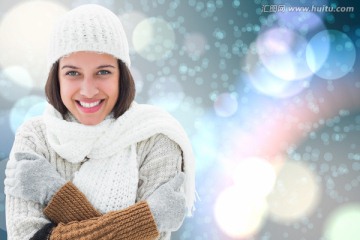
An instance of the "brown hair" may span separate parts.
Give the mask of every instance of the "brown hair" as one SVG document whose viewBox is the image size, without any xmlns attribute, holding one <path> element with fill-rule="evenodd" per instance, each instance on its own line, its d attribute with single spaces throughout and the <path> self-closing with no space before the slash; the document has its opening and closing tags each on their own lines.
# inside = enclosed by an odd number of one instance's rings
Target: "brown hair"
<svg viewBox="0 0 360 240">
<path fill-rule="evenodd" d="M 134 80 L 128 68 L 124 62 L 118 59 L 118 65 L 120 74 L 119 81 L 119 96 L 112 111 L 116 119 L 128 110 L 135 97 L 135 85 Z M 47 81 L 45 85 L 45 92 L 48 102 L 58 111 L 62 114 L 63 118 L 65 118 L 65 116 L 68 112 L 68 110 L 62 101 L 60 93 L 60 85 L 58 76 L 59 66 L 59 61 L 55 62 L 50 70 Z"/>
</svg>

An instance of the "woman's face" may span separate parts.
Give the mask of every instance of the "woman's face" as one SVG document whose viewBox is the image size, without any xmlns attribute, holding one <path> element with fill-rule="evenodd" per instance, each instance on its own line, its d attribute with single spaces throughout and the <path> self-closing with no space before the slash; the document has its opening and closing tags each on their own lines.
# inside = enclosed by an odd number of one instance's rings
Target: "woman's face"
<svg viewBox="0 0 360 240">
<path fill-rule="evenodd" d="M 118 68 L 117 59 L 110 55 L 106 54 L 101 54 L 94 52 L 76 52 L 60 59 L 59 64 L 59 70 L 60 92 L 61 98 L 64 104 L 79 122 L 86 125 L 96 125 L 103 121 L 108 114 L 112 111 L 118 98 L 119 92 L 119 77 L 120 73 Z"/>
</svg>

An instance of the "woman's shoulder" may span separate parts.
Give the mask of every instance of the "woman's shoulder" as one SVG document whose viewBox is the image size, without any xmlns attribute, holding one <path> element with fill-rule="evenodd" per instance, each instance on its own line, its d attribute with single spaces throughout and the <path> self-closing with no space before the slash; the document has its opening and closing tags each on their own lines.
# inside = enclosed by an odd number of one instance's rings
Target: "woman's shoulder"
<svg viewBox="0 0 360 240">
<path fill-rule="evenodd" d="M 156 149 L 160 148 L 165 149 L 179 149 L 179 145 L 174 141 L 172 140 L 167 136 L 161 133 L 157 133 L 146 139 L 137 143 L 138 154 L 145 155 L 145 156 Z"/>
<path fill-rule="evenodd" d="M 157 133 L 151 136 L 146 139 L 139 142 L 138 141 L 138 145 L 145 144 L 153 143 L 151 144 L 153 144 L 161 142 L 162 143 L 170 143 L 174 142 L 169 137 L 162 133 Z"/>
</svg>

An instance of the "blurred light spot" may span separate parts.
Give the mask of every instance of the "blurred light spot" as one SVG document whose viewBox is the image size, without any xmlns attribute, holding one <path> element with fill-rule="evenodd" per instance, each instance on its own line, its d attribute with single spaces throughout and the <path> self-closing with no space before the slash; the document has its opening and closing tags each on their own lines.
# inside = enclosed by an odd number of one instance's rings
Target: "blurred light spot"
<svg viewBox="0 0 360 240">
<path fill-rule="evenodd" d="M 259 60 L 258 55 L 249 51 L 246 60 L 246 70 L 248 73 L 245 77 L 257 91 L 267 95 L 279 98 L 285 98 L 294 96 L 299 93 L 304 89 L 308 87 L 310 79 L 306 78 L 300 80 L 292 81 L 288 81 L 278 77 L 272 74 Z"/>
<path fill-rule="evenodd" d="M 30 108 L 27 112 L 25 116 L 24 121 L 25 121 L 30 118 L 37 116 L 42 115 L 44 111 L 47 104 L 48 103 L 44 100 L 43 100 L 30 107 Z"/>
<path fill-rule="evenodd" d="M 276 220 L 280 222 L 288 223 L 296 221 L 303 217 L 309 216 L 317 205 L 320 199 L 320 187 L 317 180 L 317 176 L 307 168 L 307 166 L 299 162 L 291 162 L 287 161 L 282 167 L 278 175 L 274 189 L 268 197 L 269 211 L 270 215 Z"/>
<path fill-rule="evenodd" d="M 315 73 L 322 67 L 328 57 L 330 45 L 330 40 L 327 31 L 323 31 L 319 33 L 312 37 L 307 46 L 306 51 L 306 57 L 307 63 L 312 72 Z"/>
<path fill-rule="evenodd" d="M 128 39 L 131 40 L 131 38 L 133 35 L 134 30 L 137 25 L 142 21 L 146 19 L 146 17 L 143 13 L 134 11 L 135 12 L 128 12 L 119 16 L 119 17 L 124 28 L 124 30 Z M 133 52 L 135 51 L 135 48 L 133 44 L 133 41 L 128 41 L 130 51 Z"/>
<path fill-rule="evenodd" d="M 256 45 L 258 53 L 263 64 L 267 69 L 270 72 L 274 75 L 282 79 L 291 81 L 292 80 L 302 79 L 311 76 L 313 72 L 309 68 L 306 62 L 306 47 L 307 43 L 306 39 L 294 31 L 284 28 L 272 28 L 259 35 L 256 41 Z"/>
<path fill-rule="evenodd" d="M 160 78 L 151 85 L 148 91 L 149 103 L 159 106 L 166 110 L 171 111 L 175 111 L 182 101 L 185 96 L 185 94 L 180 83 L 179 83 L 175 77 L 169 77 L 167 78 Z"/>
<path fill-rule="evenodd" d="M 233 3 L 232 4 L 234 8 L 238 8 L 240 5 L 240 0 L 233 0 Z"/>
<path fill-rule="evenodd" d="M 22 67 L 16 66 L 11 66 L 4 69 L 0 74 L 0 95 L 4 98 L 10 101 L 15 101 L 21 97 L 26 95 L 32 90 L 33 84 L 32 78 L 26 69 Z"/>
<path fill-rule="evenodd" d="M 32 79 L 27 70 L 21 67 L 17 66 L 10 66 L 12 67 L 8 67 L 3 70 L 2 73 L 6 78 L 14 82 L 23 87 L 30 88 L 30 90 L 33 86 L 33 82 Z"/>
<path fill-rule="evenodd" d="M 355 47 L 352 41 L 346 34 L 336 30 L 325 30 L 327 31 L 319 32 L 317 37 L 320 42 L 330 42 L 329 51 L 327 57 L 325 61 L 316 73 L 320 77 L 331 80 L 340 78 L 344 76 L 352 70 L 355 62 L 356 52 Z"/>
<path fill-rule="evenodd" d="M 235 98 L 234 94 L 228 93 L 223 93 L 218 96 L 217 97 L 214 103 L 214 108 L 217 115 L 221 117 L 227 117 L 231 116 L 236 112 L 238 107 L 238 103 L 236 97 Z"/>
<path fill-rule="evenodd" d="M 213 33 L 213 35 L 216 39 L 220 40 L 224 40 L 222 39 L 226 38 L 226 34 L 225 30 L 218 28 L 216 28 Z"/>
<path fill-rule="evenodd" d="M 153 61 L 168 57 L 175 45 L 175 36 L 174 32 L 169 24 L 164 20 L 160 18 L 149 18 L 140 22 L 135 28 L 132 37 L 133 44 L 135 49 L 137 53 L 149 61 Z"/>
<path fill-rule="evenodd" d="M 360 239 L 360 203 L 354 203 L 353 204 L 349 204 L 341 206 L 333 211 L 328 218 L 325 224 L 324 234 L 327 240 L 351 240 Z"/>
<path fill-rule="evenodd" d="M 18 65 L 28 70 L 31 76 L 34 81 L 35 87 L 42 88 L 47 78 L 47 56 L 50 33 L 56 19 L 67 11 L 64 7 L 57 3 L 46 1 L 31 1 L 17 4 L 4 15 L 0 24 L 0 65 L 4 68 L 16 65 Z"/>
<path fill-rule="evenodd" d="M 198 58 L 203 55 L 206 49 L 207 41 L 205 37 L 200 33 L 190 33 L 185 35 L 184 44 L 185 50 L 188 54 L 189 56 L 194 58 Z"/>
<path fill-rule="evenodd" d="M 45 99 L 39 96 L 33 95 L 29 96 L 27 96 L 20 99 L 16 102 L 11 110 L 9 117 L 10 119 L 10 126 L 13 132 L 15 133 L 19 126 L 25 121 L 31 117 L 39 115 L 41 115 L 45 108 L 46 103 Z"/>
<path fill-rule="evenodd" d="M 222 191 L 217 198 L 214 209 L 215 220 L 219 226 L 228 236 L 236 238 L 241 237 L 249 237 L 255 234 L 259 230 L 263 223 L 266 212 L 267 206 L 266 202 L 264 198 L 250 198 L 244 195 L 244 193 L 239 189 L 235 187 L 229 187 Z"/>
<path fill-rule="evenodd" d="M 276 174 L 272 165 L 266 160 L 253 157 L 255 158 L 248 158 L 240 161 L 233 173 L 234 184 L 237 189 L 241 190 L 243 195 L 248 196 L 266 197 L 272 190 L 275 184 Z"/>
<path fill-rule="evenodd" d="M 143 78 L 141 72 L 136 68 L 132 66 L 131 69 L 131 73 L 133 78 L 135 82 L 136 92 L 137 94 L 142 92 L 142 91 L 144 84 Z"/>
<path fill-rule="evenodd" d="M 189 96 L 186 96 L 178 107 L 176 111 L 172 112 L 172 114 L 181 124 L 189 135 L 192 136 L 195 132 L 195 125 L 196 119 L 200 118 L 204 113 L 204 111 L 200 104 L 198 100 L 203 100 L 197 98 L 195 99 Z"/>
<path fill-rule="evenodd" d="M 114 0 L 74 0 L 70 2 L 72 8 L 74 8 L 84 4 L 96 4 L 101 5 L 107 8 L 112 9 L 114 4 Z"/>
</svg>

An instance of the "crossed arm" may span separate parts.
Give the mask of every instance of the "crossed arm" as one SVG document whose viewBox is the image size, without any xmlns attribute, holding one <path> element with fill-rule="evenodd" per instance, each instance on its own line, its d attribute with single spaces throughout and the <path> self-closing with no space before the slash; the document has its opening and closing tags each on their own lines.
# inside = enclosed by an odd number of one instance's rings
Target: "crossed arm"
<svg viewBox="0 0 360 240">
<path fill-rule="evenodd" d="M 7 191 L 7 219 L 9 236 L 14 236 L 9 239 L 29 239 L 31 236 L 34 239 L 41 239 L 41 233 L 46 233 L 51 231 L 50 239 L 75 239 L 83 237 L 87 239 L 155 239 L 161 231 L 170 231 L 175 229 L 164 229 L 169 225 L 166 219 L 169 213 L 165 214 L 157 213 L 156 206 L 159 201 L 156 196 L 157 191 L 165 191 L 177 198 L 180 205 L 173 207 L 177 212 L 180 217 L 177 221 L 177 228 L 181 225 L 185 212 L 184 205 L 180 199 L 185 198 L 181 193 L 173 191 L 183 182 L 182 177 L 178 177 L 173 180 L 162 185 L 150 194 L 147 190 L 142 194 L 145 201 L 140 201 L 126 209 L 112 212 L 102 215 L 94 209 L 83 194 L 70 182 L 62 186 L 51 199 L 44 210 L 44 205 L 39 202 L 12 194 Z M 31 144 L 27 144 L 28 149 L 21 149 L 22 152 L 31 152 L 40 156 L 30 147 L 37 145 L 34 141 L 33 137 L 27 137 L 25 141 L 31 141 Z M 12 159 L 11 162 L 33 164 L 33 160 L 25 159 Z M 28 169 L 29 165 L 25 164 L 24 168 Z M 54 224 L 49 224 L 49 218 Z M 144 169 L 148 166 L 144 163 Z M 161 221 L 167 222 L 163 225 Z M 161 192 L 160 196 L 165 196 Z M 133 237 L 128 238 L 128 235 Z"/>
</svg>

